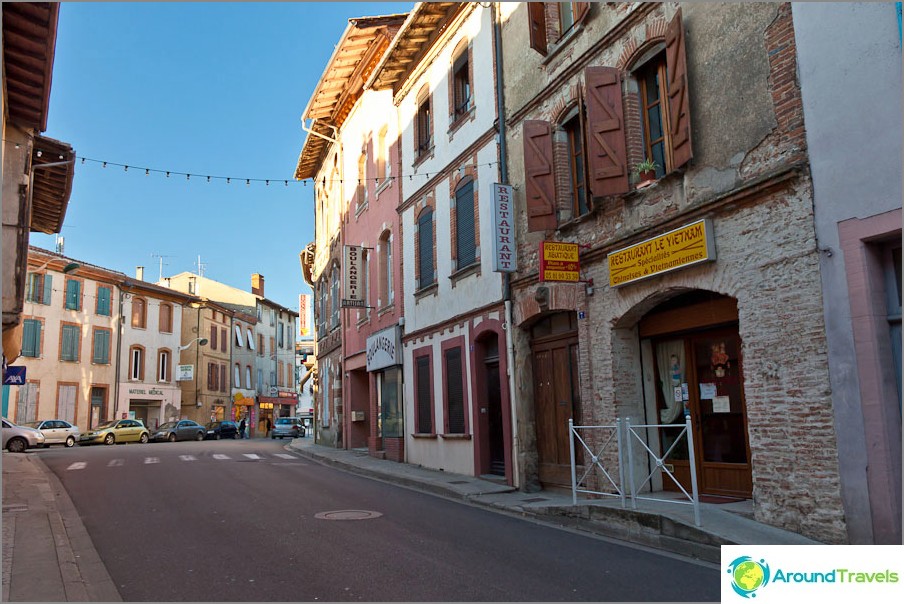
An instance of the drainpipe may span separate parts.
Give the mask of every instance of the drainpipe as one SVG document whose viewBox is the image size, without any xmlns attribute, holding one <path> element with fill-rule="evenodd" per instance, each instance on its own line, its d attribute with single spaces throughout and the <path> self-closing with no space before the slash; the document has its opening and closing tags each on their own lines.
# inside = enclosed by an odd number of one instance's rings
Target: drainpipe
<svg viewBox="0 0 904 604">
<path fill-rule="evenodd" d="M 513 339 L 512 301 L 511 290 L 511 274 L 505 271 L 502 275 L 503 285 L 503 297 L 505 309 L 505 320 L 507 363 L 512 440 L 512 462 L 513 486 L 519 487 L 520 466 L 519 459 L 520 444 L 519 429 L 517 424 L 516 393 L 516 384 L 514 368 L 515 353 Z M 508 184 L 506 132 L 504 95 L 502 42 L 499 3 L 492 4 L 493 33 L 496 64 L 496 90 L 499 156 L 500 160 L 499 175 L 502 184 Z"/>
</svg>

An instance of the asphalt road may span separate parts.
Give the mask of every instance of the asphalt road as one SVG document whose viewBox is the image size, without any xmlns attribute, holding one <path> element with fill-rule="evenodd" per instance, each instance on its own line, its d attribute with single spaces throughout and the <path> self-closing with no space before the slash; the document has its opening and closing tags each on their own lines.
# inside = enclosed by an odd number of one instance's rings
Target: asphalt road
<svg viewBox="0 0 904 604">
<path fill-rule="evenodd" d="M 719 573 L 716 566 L 535 523 L 327 468 L 286 451 L 283 442 L 259 439 L 59 448 L 36 451 L 65 486 L 110 574 L 125 601 L 719 601 Z"/>
</svg>

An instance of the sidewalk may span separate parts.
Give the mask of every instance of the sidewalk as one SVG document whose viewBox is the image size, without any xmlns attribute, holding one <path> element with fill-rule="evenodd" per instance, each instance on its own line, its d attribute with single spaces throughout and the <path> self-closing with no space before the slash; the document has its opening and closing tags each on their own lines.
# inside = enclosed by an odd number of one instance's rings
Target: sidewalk
<svg viewBox="0 0 904 604">
<path fill-rule="evenodd" d="M 2 601 L 60 602 L 67 601 L 102 602 L 118 602 L 122 600 L 103 563 L 100 559 L 74 506 L 56 476 L 46 468 L 40 456 L 32 454 L 13 454 L 2 452 Z"/>
<path fill-rule="evenodd" d="M 426 469 L 418 466 L 374 458 L 363 451 L 341 450 L 314 444 L 312 438 L 293 439 L 288 449 L 315 461 L 361 475 L 398 485 L 443 496 L 515 515 L 688 556 L 715 563 L 720 563 L 720 546 L 739 544 L 811 545 L 819 543 L 798 534 L 773 527 L 752 520 L 751 502 L 720 504 L 700 503 L 700 527 L 695 525 L 692 505 L 640 500 L 634 510 L 629 500 L 624 509 L 618 497 L 589 501 L 581 494 L 575 507 L 570 492 L 546 491 L 525 493 L 506 485 L 476 477 Z"/>
</svg>

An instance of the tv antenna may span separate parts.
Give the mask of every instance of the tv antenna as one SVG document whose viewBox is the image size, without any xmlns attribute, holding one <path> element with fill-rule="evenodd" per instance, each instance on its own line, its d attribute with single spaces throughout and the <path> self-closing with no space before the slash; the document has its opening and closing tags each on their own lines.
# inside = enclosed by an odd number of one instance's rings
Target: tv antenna
<svg viewBox="0 0 904 604">
<path fill-rule="evenodd" d="M 163 258 L 168 258 L 173 256 L 157 254 L 151 254 L 152 257 L 159 259 L 159 281 L 163 281 L 163 267 L 164 265 Z"/>
<path fill-rule="evenodd" d="M 203 277 L 204 271 L 206 268 L 206 263 L 202 263 L 201 261 L 201 257 L 199 254 L 196 265 L 197 271 L 198 276 Z"/>
</svg>

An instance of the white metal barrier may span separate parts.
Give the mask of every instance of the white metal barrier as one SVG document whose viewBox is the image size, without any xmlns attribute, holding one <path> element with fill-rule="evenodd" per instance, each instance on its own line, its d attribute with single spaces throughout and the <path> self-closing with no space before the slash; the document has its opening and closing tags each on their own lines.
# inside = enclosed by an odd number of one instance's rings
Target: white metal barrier
<svg viewBox="0 0 904 604">
<path fill-rule="evenodd" d="M 637 509 L 637 499 L 693 506 L 695 524 L 700 527 L 699 497 L 691 421 L 688 416 L 680 432 L 671 445 L 660 457 L 648 446 L 642 431 L 649 429 L 677 429 L 681 424 L 631 424 L 630 418 L 616 420 L 615 425 L 586 426 L 574 426 L 572 419 L 568 421 L 571 455 L 572 495 L 573 505 L 577 505 L 577 493 L 583 493 L 621 498 L 623 508 L 627 497 L 631 499 L 633 509 Z M 664 461 L 683 439 L 687 440 L 691 486 L 691 494 L 684 488 Z M 652 491 L 652 478 L 657 472 L 661 472 L 663 481 L 670 478 L 687 499 L 667 499 L 640 495 L 639 491 L 649 483 Z M 635 441 L 641 445 L 653 468 L 638 485 L 634 475 L 634 454 Z M 579 487 L 595 469 L 613 487 L 614 493 Z M 603 465 L 603 455 L 614 441 L 617 452 L 617 481 L 613 476 L 613 472 Z M 608 437 L 604 436 L 600 449 L 595 453 L 581 432 L 595 431 L 608 432 Z M 576 450 L 575 441 L 579 442 L 585 453 L 590 455 L 590 464 L 585 463 L 585 468 L 581 478 L 577 478 Z M 626 465 L 629 489 L 623 487 Z"/>
</svg>

